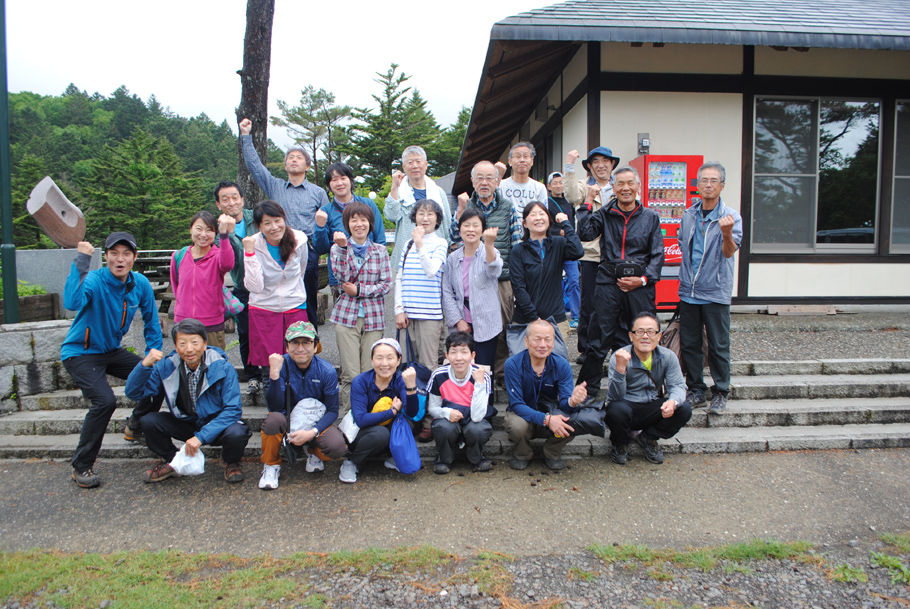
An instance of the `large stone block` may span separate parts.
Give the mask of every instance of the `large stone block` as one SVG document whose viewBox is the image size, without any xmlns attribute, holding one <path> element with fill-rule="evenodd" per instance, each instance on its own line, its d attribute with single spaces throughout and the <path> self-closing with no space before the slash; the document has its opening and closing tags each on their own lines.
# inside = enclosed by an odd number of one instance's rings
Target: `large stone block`
<svg viewBox="0 0 910 609">
<path fill-rule="evenodd" d="M 57 369 L 59 366 L 59 362 L 36 362 L 34 361 L 27 364 L 14 366 L 13 369 L 16 376 L 18 388 L 18 392 L 20 396 L 37 394 L 51 392 L 57 389 Z"/>
<path fill-rule="evenodd" d="M 4 366 L 20 364 L 25 364 L 33 360 L 32 340 L 32 336 L 31 332 L 23 331 L 8 331 L 15 324 L 3 325 L 0 331 L 0 366 Z"/>
<path fill-rule="evenodd" d="M 0 399 L 10 399 L 12 395 L 17 391 L 14 382 L 14 366 L 6 366 L 1 368 L 0 369 Z"/>
<path fill-rule="evenodd" d="M 35 360 L 43 362 L 50 361 L 59 361 L 60 357 L 60 349 L 68 331 L 69 326 L 68 322 L 43 322 L 50 324 L 55 324 L 57 325 L 44 328 L 36 329 L 32 332 Z"/>
</svg>

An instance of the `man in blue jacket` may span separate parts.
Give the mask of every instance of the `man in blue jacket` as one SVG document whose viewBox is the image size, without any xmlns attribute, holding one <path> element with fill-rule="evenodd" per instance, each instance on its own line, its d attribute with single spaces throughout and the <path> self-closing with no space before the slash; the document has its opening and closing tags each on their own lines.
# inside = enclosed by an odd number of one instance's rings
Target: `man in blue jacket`
<svg viewBox="0 0 910 609">
<path fill-rule="evenodd" d="M 151 412 L 142 417 L 141 422 L 148 448 L 161 458 L 160 462 L 144 473 L 144 482 L 159 482 L 176 474 L 170 462 L 178 451 L 171 438 L 185 441 L 186 456 L 193 457 L 202 445 L 220 445 L 226 466 L 224 475 L 227 482 L 235 483 L 244 480 L 240 460 L 252 432 L 241 419 L 242 407 L 237 373 L 223 350 L 207 346 L 207 333 L 203 324 L 196 319 L 188 318 L 176 323 L 171 333 L 176 350 L 165 357 L 161 351 L 153 348 L 130 374 L 126 384 L 126 395 L 132 399 L 138 400 L 163 393 L 168 412 Z"/>
<path fill-rule="evenodd" d="M 259 483 L 260 490 L 277 489 L 281 465 L 279 450 L 283 438 L 287 437 L 286 451 L 296 451 L 296 447 L 307 446 L 309 453 L 305 468 L 308 473 L 324 471 L 323 457 L 327 460 L 343 458 L 347 451 L 347 446 L 340 430 L 334 425 L 339 413 L 339 391 L 337 374 L 334 365 L 316 355 L 319 345 L 319 340 L 315 327 L 309 322 L 298 321 L 289 326 L 285 334 L 286 354 L 270 354 L 270 383 L 265 396 L 269 412 L 261 427 L 261 435 L 263 471 Z M 310 418 L 305 427 L 288 431 L 292 413 L 297 408 L 303 408 L 306 403 L 297 405 L 306 398 L 321 405 L 320 413 Z"/>
<path fill-rule="evenodd" d="M 521 470 L 526 468 L 532 456 L 530 441 L 535 437 L 546 437 L 543 450 L 545 464 L 554 471 L 563 469 L 565 465 L 561 457 L 563 449 L 573 438 L 576 431 L 569 423 L 569 415 L 578 413 L 587 396 L 584 382 L 573 388 L 571 366 L 566 358 L 553 353 L 555 334 L 553 327 L 549 322 L 539 319 L 528 324 L 525 341 L 528 348 L 512 356 L 505 362 L 505 384 L 509 401 L 505 422 L 510 441 L 514 444 L 512 459 L 508 460 L 511 468 Z"/>
<path fill-rule="evenodd" d="M 686 210 L 683 216 L 678 237 L 682 258 L 679 287 L 680 333 L 681 358 L 685 368 L 688 389 L 686 399 L 694 407 L 705 403 L 706 386 L 703 376 L 703 328 L 708 340 L 708 362 L 713 381 L 712 398 L 708 413 L 721 414 L 726 410 L 726 402 L 730 387 L 730 305 L 733 288 L 734 254 L 739 249 L 742 238 L 742 219 L 738 213 L 724 205 L 720 197 L 725 181 L 725 169 L 720 163 L 703 164 L 698 171 L 698 187 L 702 200 Z"/>
<path fill-rule="evenodd" d="M 140 360 L 139 356 L 121 347 L 121 340 L 128 331 L 135 313 L 141 309 L 147 353 L 162 346 L 162 335 L 152 288 L 146 277 L 131 270 L 138 254 L 134 236 L 125 232 L 114 232 L 109 235 L 104 244 L 106 266 L 100 269 L 88 272 L 94 248 L 89 242 L 79 242 L 75 259 L 65 285 L 63 298 L 65 308 L 78 312 L 61 347 L 61 359 L 65 368 L 91 404 L 84 420 L 78 445 L 72 459 L 73 468 L 72 479 L 82 488 L 99 487 L 100 481 L 93 469 L 107 426 L 116 407 L 116 399 L 105 375 L 125 378 Z M 128 425 L 139 428 L 135 419 L 143 413 L 161 406 L 154 396 L 149 396 L 134 412 Z"/>
</svg>

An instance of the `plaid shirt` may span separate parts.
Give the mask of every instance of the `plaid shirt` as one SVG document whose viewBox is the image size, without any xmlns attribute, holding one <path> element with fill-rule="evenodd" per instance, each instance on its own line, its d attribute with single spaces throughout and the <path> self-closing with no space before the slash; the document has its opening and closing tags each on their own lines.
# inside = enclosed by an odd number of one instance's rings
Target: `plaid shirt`
<svg viewBox="0 0 910 609">
<path fill-rule="evenodd" d="M 359 307 L 363 306 L 365 312 L 364 331 L 384 330 L 384 297 L 389 293 L 391 286 L 391 274 L 389 257 L 385 245 L 371 243 L 363 264 L 359 271 L 351 248 L 341 248 L 336 244 L 332 245 L 330 252 L 332 269 L 339 283 L 350 282 L 358 286 L 359 292 L 356 297 L 348 296 L 342 289 L 330 316 L 330 322 L 349 327 L 356 327 Z"/>
</svg>

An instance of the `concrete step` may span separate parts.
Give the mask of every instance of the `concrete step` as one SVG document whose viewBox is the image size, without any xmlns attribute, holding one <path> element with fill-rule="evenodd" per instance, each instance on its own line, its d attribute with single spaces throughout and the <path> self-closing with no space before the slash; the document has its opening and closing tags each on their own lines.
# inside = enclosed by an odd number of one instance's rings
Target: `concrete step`
<svg viewBox="0 0 910 609">
<path fill-rule="evenodd" d="M 731 380 L 731 394 L 734 399 L 743 400 L 793 399 L 854 398 L 861 398 L 910 396 L 910 374 L 906 373 L 891 374 L 847 375 L 784 375 L 734 376 Z"/>
<path fill-rule="evenodd" d="M 910 397 L 891 398 L 854 398 L 811 400 L 731 400 L 724 415 L 708 415 L 705 408 L 696 408 L 688 426 L 697 428 L 750 427 L 910 423 Z M 87 410 L 82 408 L 56 410 L 22 411 L 0 417 L 0 435 L 62 435 L 79 433 Z M 244 419 L 256 433 L 268 412 L 264 406 L 244 407 Z M 117 408 L 107 428 L 107 433 L 122 433 L 125 418 L 131 414 L 131 408 Z M 493 421 L 494 429 L 504 429 L 504 403 Z"/>
<path fill-rule="evenodd" d="M 836 359 L 814 360 L 784 361 L 736 361 L 731 363 L 731 374 L 735 376 L 796 375 L 841 375 L 845 374 L 854 375 L 910 373 L 910 358 L 891 358 L 887 359 Z"/>
<path fill-rule="evenodd" d="M 760 452 L 780 450 L 806 450 L 910 447 L 910 423 L 889 424 L 732 428 L 685 428 L 674 438 L 660 442 L 666 453 L 707 453 Z M 78 442 L 78 433 L 53 436 L 22 436 L 0 435 L 0 458 L 37 458 L 70 459 Z M 155 458 L 143 444 L 126 442 L 120 434 L 106 434 L 98 458 Z M 564 455 L 570 457 L 603 457 L 609 453 L 609 440 L 594 436 L 579 436 L 565 448 Z M 504 430 L 496 430 L 486 446 L 486 454 L 492 458 L 505 459 L 511 454 L 511 444 Z M 244 455 L 252 461 L 261 454 L 260 436 L 253 433 Z M 435 443 L 418 444 L 421 457 L 426 461 L 432 460 L 436 453 Z M 221 455 L 218 447 L 204 447 L 207 457 L 216 458 Z M 543 440 L 535 440 L 533 444 L 538 454 Z M 630 446 L 634 455 L 639 449 L 633 442 Z"/>
</svg>

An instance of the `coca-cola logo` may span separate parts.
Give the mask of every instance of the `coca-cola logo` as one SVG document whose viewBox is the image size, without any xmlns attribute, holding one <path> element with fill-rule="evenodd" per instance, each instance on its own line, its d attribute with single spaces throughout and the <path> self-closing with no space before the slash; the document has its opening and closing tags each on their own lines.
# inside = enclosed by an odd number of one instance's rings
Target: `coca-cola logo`
<svg viewBox="0 0 910 609">
<path fill-rule="evenodd" d="M 681 263 L 682 256 L 680 247 L 675 239 L 672 243 L 665 243 L 664 249 L 665 255 L 665 263 Z"/>
</svg>

